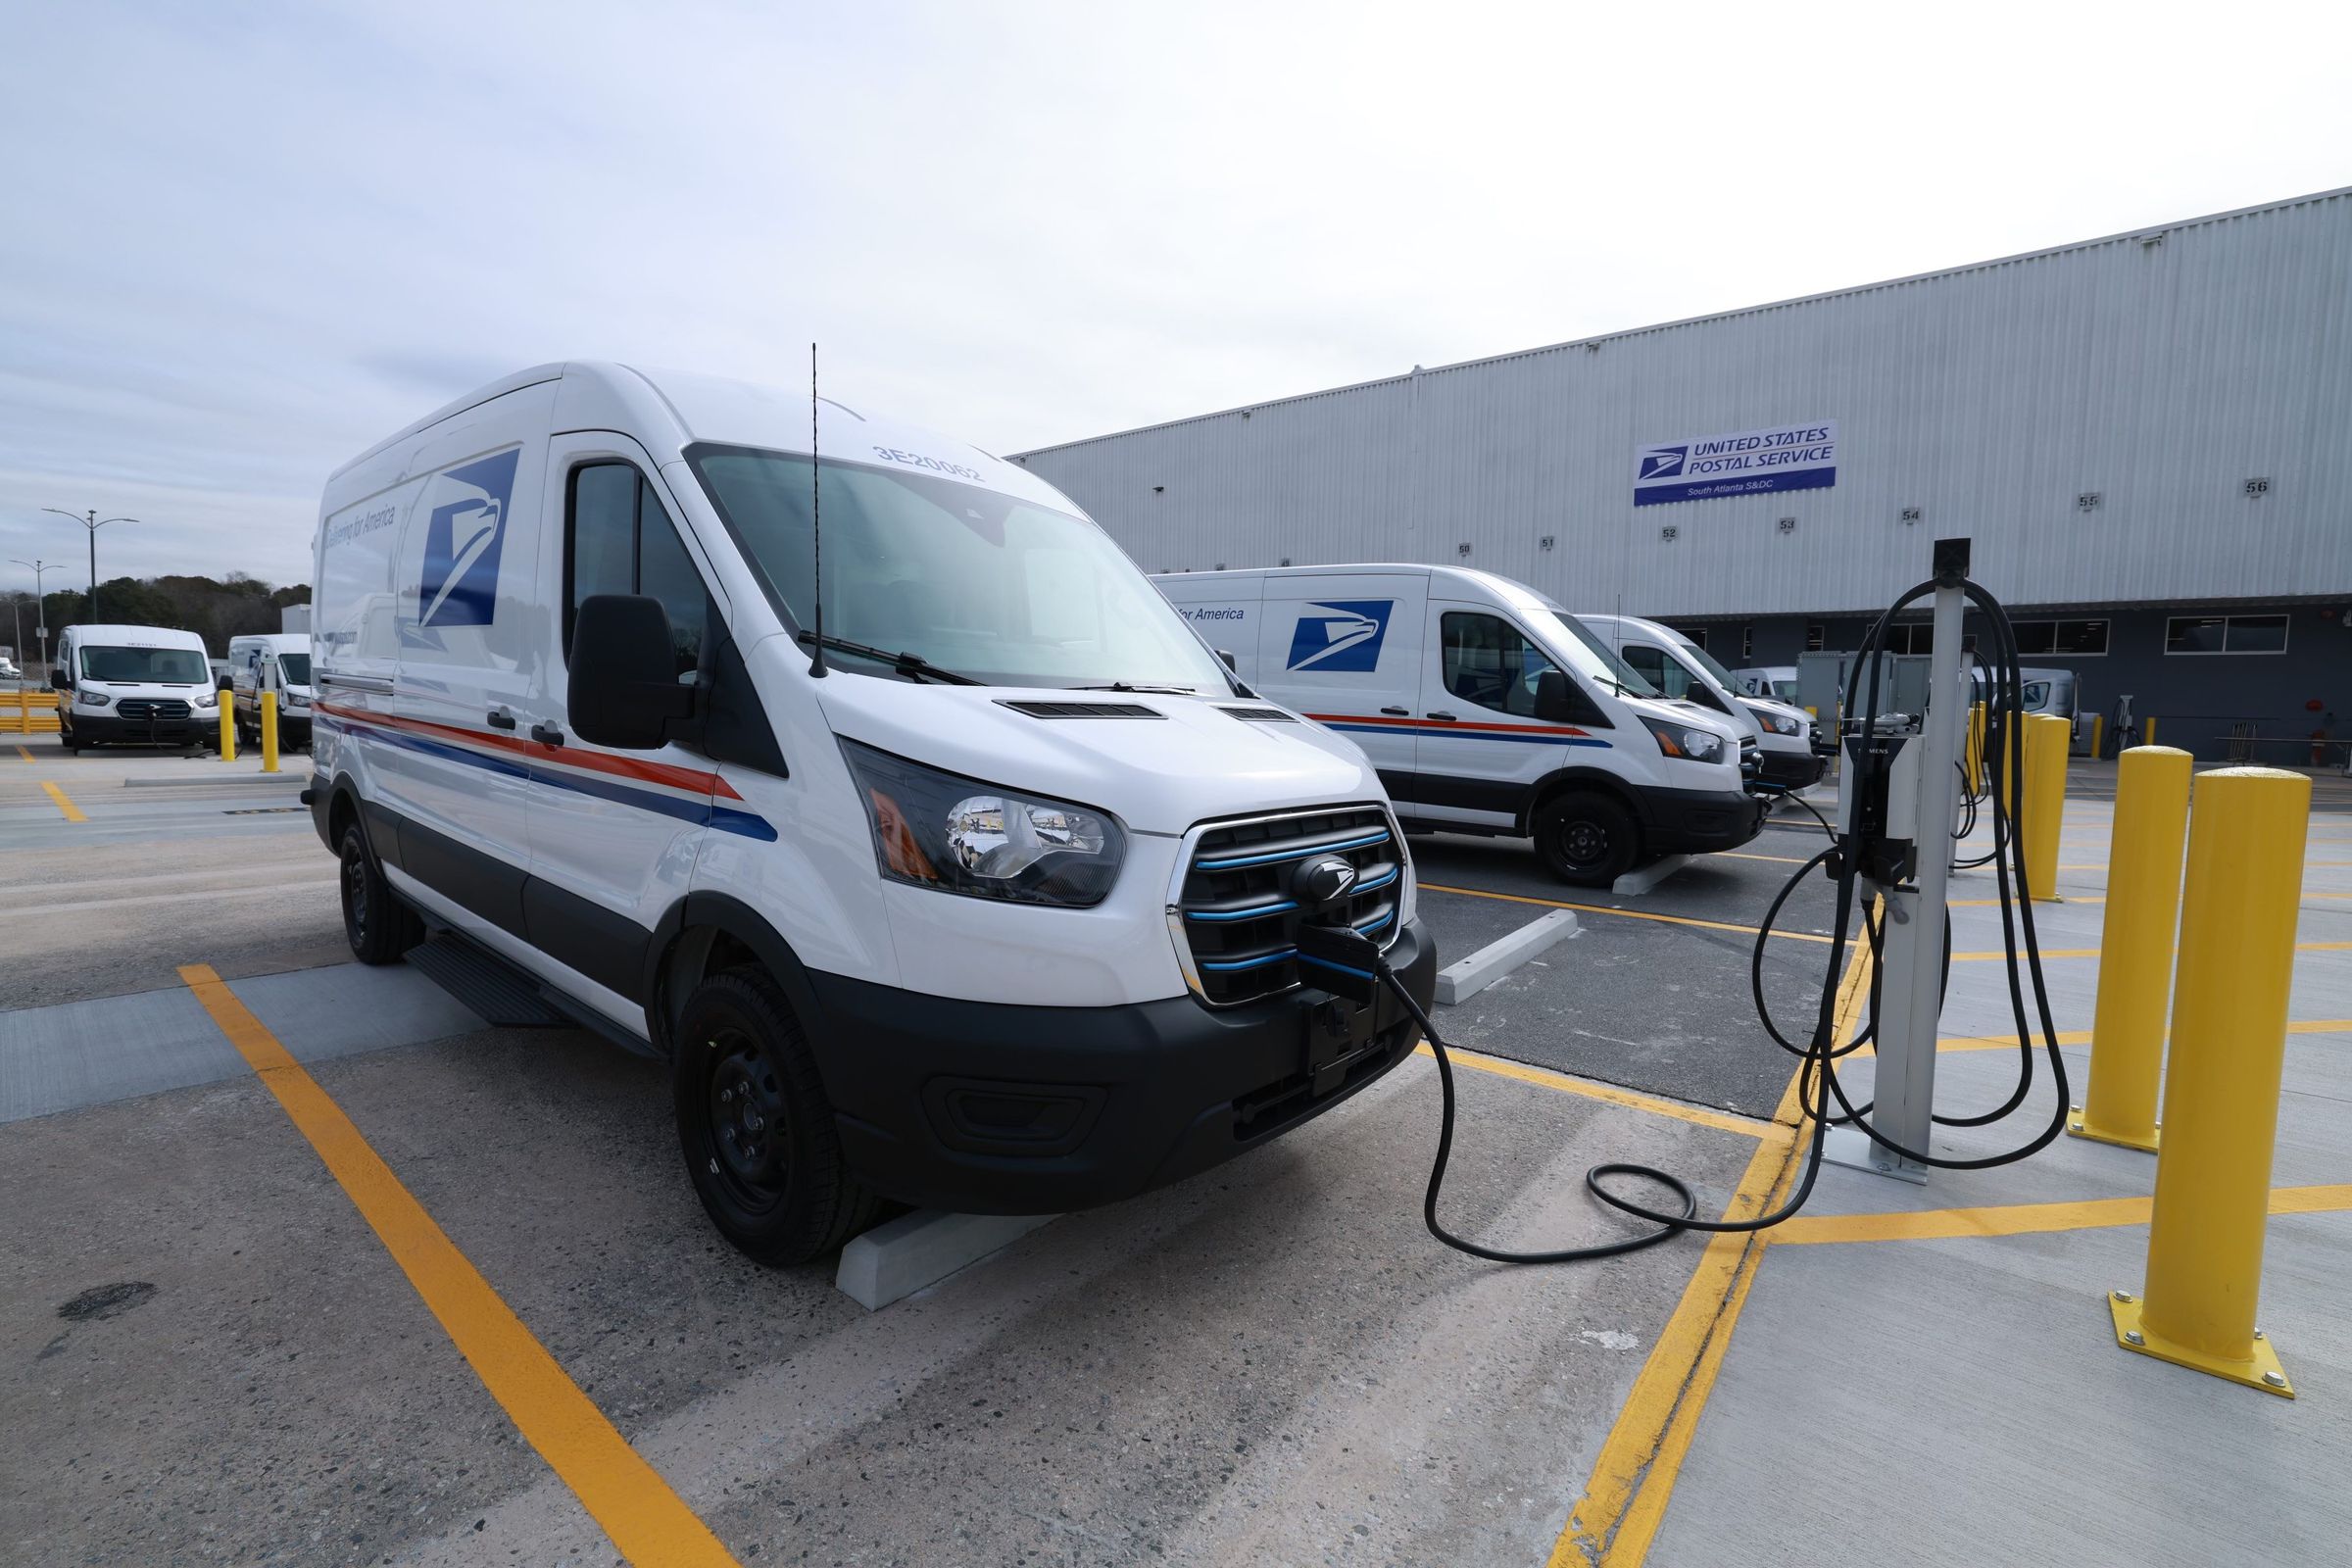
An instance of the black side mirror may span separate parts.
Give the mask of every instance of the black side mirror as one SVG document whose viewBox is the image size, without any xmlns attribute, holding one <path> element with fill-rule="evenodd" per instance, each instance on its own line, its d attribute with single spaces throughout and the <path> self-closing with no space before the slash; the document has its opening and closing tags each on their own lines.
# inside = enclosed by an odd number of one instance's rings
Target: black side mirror
<svg viewBox="0 0 2352 1568">
<path fill-rule="evenodd" d="M 1229 671 L 1238 673 L 1238 665 L 1236 654 L 1230 650 L 1216 649 L 1215 654 L 1224 663 Z"/>
<path fill-rule="evenodd" d="M 61 691 L 70 690 L 74 684 L 70 671 L 62 664 L 52 668 L 50 675 L 50 685 L 55 689 Z"/>
<path fill-rule="evenodd" d="M 234 680 L 232 675 L 224 674 L 218 678 L 216 691 L 226 692 L 232 691 L 234 686 Z"/>
<path fill-rule="evenodd" d="M 1534 716 L 1547 722 L 1571 722 L 1576 718 L 1577 708 L 1568 678 L 1562 670 L 1546 669 L 1539 673 L 1534 702 Z"/>
<path fill-rule="evenodd" d="M 584 741 L 621 749 L 650 751 L 671 738 L 674 724 L 693 715 L 695 692 L 676 678 L 677 658 L 668 617 L 660 601 L 649 596 L 600 595 L 585 599 L 575 614 L 570 656 L 567 711 L 572 730 Z"/>
</svg>

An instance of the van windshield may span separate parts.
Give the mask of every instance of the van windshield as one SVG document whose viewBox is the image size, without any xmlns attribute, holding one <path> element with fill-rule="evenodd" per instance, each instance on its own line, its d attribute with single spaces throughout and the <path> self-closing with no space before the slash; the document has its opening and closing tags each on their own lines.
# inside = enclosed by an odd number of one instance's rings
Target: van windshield
<svg viewBox="0 0 2352 1568">
<path fill-rule="evenodd" d="M 1227 695 L 1232 689 L 1224 667 L 1117 546 L 1090 521 L 989 490 L 933 476 L 825 462 L 820 468 L 825 634 L 928 662 L 987 684 L 1046 686 L 1110 685 L 1169 686 Z M 812 625 L 811 463 L 804 457 L 732 447 L 696 446 L 687 455 L 704 487 L 770 599 L 798 629 Z"/>
<path fill-rule="evenodd" d="M 1567 639 L 1554 649 L 1579 672 L 1628 697 L 1656 698 L 1661 695 L 1656 687 L 1572 614 L 1553 606 L 1549 612 Z"/>
<path fill-rule="evenodd" d="M 276 657 L 282 683 L 293 686 L 308 686 L 311 681 L 310 655 L 302 653 L 281 653 Z"/>
<path fill-rule="evenodd" d="M 180 685 L 202 685 L 210 683 L 210 668 L 204 656 L 194 650 L 146 647 L 89 646 L 79 650 L 79 673 L 83 678 L 100 681 Z"/>
<path fill-rule="evenodd" d="M 1713 658 L 1704 648 L 1692 643 L 1678 644 L 1678 651 L 1685 659 L 1697 664 L 1726 692 L 1737 692 L 1740 688 L 1739 683 L 1730 670 Z"/>
<path fill-rule="evenodd" d="M 1797 696 L 1799 687 L 1797 680 L 1774 678 L 1768 682 L 1770 694 L 1784 701 L 1793 702 Z"/>
</svg>

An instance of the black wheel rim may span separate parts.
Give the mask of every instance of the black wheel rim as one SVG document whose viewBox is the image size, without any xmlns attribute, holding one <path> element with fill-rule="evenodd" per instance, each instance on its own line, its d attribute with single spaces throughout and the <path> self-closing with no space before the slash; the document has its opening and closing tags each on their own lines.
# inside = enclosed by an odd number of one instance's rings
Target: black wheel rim
<svg viewBox="0 0 2352 1568">
<path fill-rule="evenodd" d="M 341 870 L 341 889 L 348 935 L 355 947 L 366 943 L 368 926 L 368 893 L 364 854 L 356 839 L 346 844 Z"/>
<path fill-rule="evenodd" d="M 1563 863 L 1574 870 L 1583 871 L 1593 869 L 1606 862 L 1609 852 L 1609 836 L 1602 826 L 1589 819 L 1571 818 L 1560 824 L 1556 837 L 1558 851 Z"/>
<path fill-rule="evenodd" d="M 705 1045 L 710 1065 L 706 1087 L 706 1109 L 710 1145 L 709 1170 L 736 1205 L 749 1212 L 764 1211 L 781 1202 L 788 1183 L 790 1142 L 785 1102 L 775 1065 L 758 1040 L 741 1030 L 726 1028 L 713 1032 Z"/>
</svg>

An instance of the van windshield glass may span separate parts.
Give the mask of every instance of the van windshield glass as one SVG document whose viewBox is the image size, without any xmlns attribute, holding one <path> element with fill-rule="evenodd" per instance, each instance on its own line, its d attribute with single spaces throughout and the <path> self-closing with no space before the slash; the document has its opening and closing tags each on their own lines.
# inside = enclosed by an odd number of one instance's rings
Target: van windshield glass
<svg viewBox="0 0 2352 1568">
<path fill-rule="evenodd" d="M 825 634 L 898 654 L 911 654 L 946 670 L 1002 686 L 1157 685 L 1227 695 L 1232 689 L 1223 666 L 1125 555 L 1091 521 L 982 488 L 937 477 L 825 462 L 821 473 Z M 809 459 L 739 448 L 697 446 L 688 456 L 708 494 L 774 604 L 801 629 L 812 625 Z M 842 655 L 844 670 L 863 670 L 858 655 Z"/>
<path fill-rule="evenodd" d="M 1659 698 L 1659 690 L 1571 613 L 1553 607 L 1550 612 L 1567 639 L 1555 649 L 1573 668 L 1627 697 Z"/>
<path fill-rule="evenodd" d="M 1768 682 L 1771 694 L 1785 701 L 1794 702 L 1798 692 L 1798 683 L 1793 679 L 1774 679 Z"/>
<path fill-rule="evenodd" d="M 311 681 L 310 655 L 297 653 L 281 653 L 276 657 L 282 682 L 291 686 L 308 686 Z"/>
<path fill-rule="evenodd" d="M 1700 666 L 1725 692 L 1737 692 L 1740 688 L 1739 683 L 1730 670 L 1713 658 L 1705 649 L 1694 644 L 1683 644 L 1678 648 L 1683 657 Z"/>
<path fill-rule="evenodd" d="M 204 656 L 195 650 L 144 647 L 91 646 L 79 650 L 80 676 L 97 681 L 182 685 L 202 685 L 210 682 L 210 668 Z"/>
</svg>

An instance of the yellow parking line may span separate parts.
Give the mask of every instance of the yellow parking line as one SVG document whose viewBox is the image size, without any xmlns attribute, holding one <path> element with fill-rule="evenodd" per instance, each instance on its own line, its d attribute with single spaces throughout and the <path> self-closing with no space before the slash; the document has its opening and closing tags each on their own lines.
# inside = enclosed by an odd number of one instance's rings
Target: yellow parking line
<svg viewBox="0 0 2352 1568">
<path fill-rule="evenodd" d="M 1994 1237 L 2143 1224 L 2149 1220 L 2153 1200 L 2138 1197 L 2055 1203 L 2003 1205 L 1980 1208 L 1834 1215 L 1797 1215 L 1775 1230 L 1775 1246 Z M 2274 1215 L 2352 1210 L 2352 1185 L 2272 1189 L 2268 1211 Z"/>
<path fill-rule="evenodd" d="M 19 744 L 15 749 L 22 760 L 29 762 L 35 760 L 27 748 Z"/>
<path fill-rule="evenodd" d="M 1422 882 L 1417 885 L 1422 891 L 1468 896 L 1628 918 L 1756 935 L 1758 928 L 1747 925 L 1648 911 L 1626 909 Z M 1831 937 L 1804 932 L 1775 931 L 1774 937 L 1826 944 L 1832 941 Z"/>
<path fill-rule="evenodd" d="M 2100 950 L 2093 948 L 2078 949 L 2041 949 L 2039 956 L 2042 959 L 2097 957 Z M 2324 952 L 2352 950 L 2352 941 L 2297 943 L 2295 952 Z M 1951 956 L 1953 961 L 1989 961 L 2005 959 L 2009 955 L 2002 951 L 1954 953 Z"/>
<path fill-rule="evenodd" d="M 86 816 L 71 800 L 58 784 L 48 781 L 42 781 L 41 786 L 69 822 L 83 822 L 87 820 Z"/>
<path fill-rule="evenodd" d="M 581 1391 L 403 1185 L 339 1106 L 207 964 L 181 966 L 179 974 L 220 1028 L 304 1135 L 489 1391 L 625 1557 L 642 1568 L 739 1568 L 733 1556 Z"/>
<path fill-rule="evenodd" d="M 1808 858 L 1794 858 L 1764 855 L 1749 853 L 1724 851 L 1726 852 L 1712 852 L 1709 858 L 1726 858 L 1792 864 L 1804 864 L 1809 863 Z"/>
<path fill-rule="evenodd" d="M 2019 1044 L 2014 1036 L 1979 1036 L 1975 1037 L 1940 1037 L 1937 1041 L 1937 1052 L 2015 1051 Z M 2287 1034 L 2319 1034 L 2352 1032 L 2352 1018 L 2303 1021 L 2291 1021 L 2284 1027 Z M 2092 1043 L 2092 1030 L 2060 1031 L 2055 1040 L 2062 1047 L 2087 1046 Z M 1874 1054 L 1872 1044 L 1864 1043 L 1855 1049 L 1847 1059 L 1866 1058 Z M 2035 1047 L 2039 1050 L 2045 1037 L 2034 1034 Z"/>
<path fill-rule="evenodd" d="M 1447 1054 L 1453 1064 L 1534 1085 L 1749 1137 L 1762 1138 L 1773 1132 L 1772 1123 L 1643 1095 L 1624 1089 L 1472 1052 L 1460 1047 L 1448 1046 Z M 1434 1055 L 1425 1042 L 1415 1049 L 1420 1055 Z"/>
<path fill-rule="evenodd" d="M 1712 1235 L 1690 1281 L 1656 1341 L 1603 1444 L 1588 1482 L 1548 1558 L 1547 1568 L 1639 1568 L 1657 1531 L 1771 1233 Z M 1725 1218 L 1749 1219 L 1783 1203 L 1800 1169 L 1805 1134 L 1792 1125 L 1787 1137 L 1762 1140 L 1742 1176 Z M 1851 1035 L 1866 994 L 1872 962 L 1867 944 L 1857 945 L 1840 984 L 1836 1008 L 1838 1039 Z M 1773 1119 L 1790 1124 L 1798 1120 L 1798 1075 L 1791 1075 Z"/>
</svg>

